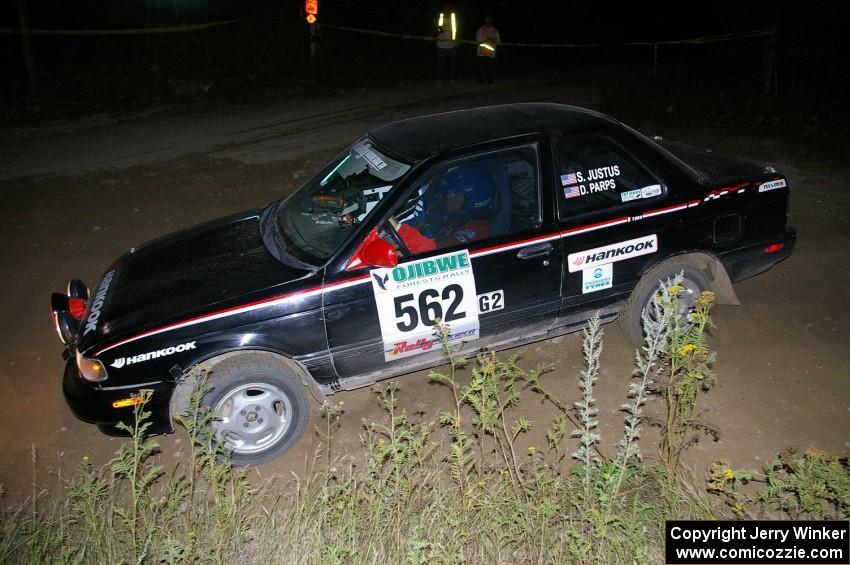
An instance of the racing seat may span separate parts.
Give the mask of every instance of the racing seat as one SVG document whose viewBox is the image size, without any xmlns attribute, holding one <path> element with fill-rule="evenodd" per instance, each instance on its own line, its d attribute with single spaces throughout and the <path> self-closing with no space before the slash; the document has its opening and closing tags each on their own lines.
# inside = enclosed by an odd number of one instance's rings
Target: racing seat
<svg viewBox="0 0 850 565">
<path fill-rule="evenodd" d="M 488 159 L 476 164 L 489 173 L 493 178 L 496 190 L 497 199 L 497 203 L 495 207 L 495 213 L 492 219 L 492 236 L 500 236 L 511 232 L 511 202 L 510 185 L 507 173 L 502 162 L 496 159 Z"/>
</svg>

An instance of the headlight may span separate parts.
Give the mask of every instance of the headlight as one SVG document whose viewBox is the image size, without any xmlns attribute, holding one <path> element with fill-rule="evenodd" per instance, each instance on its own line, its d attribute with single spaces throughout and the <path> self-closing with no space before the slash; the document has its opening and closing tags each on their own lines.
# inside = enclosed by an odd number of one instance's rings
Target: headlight
<svg viewBox="0 0 850 565">
<path fill-rule="evenodd" d="M 100 382 L 106 380 L 108 376 L 106 369 L 102 362 L 96 359 L 91 359 L 83 356 L 77 351 L 76 358 L 77 366 L 80 374 L 84 380 L 91 382 Z"/>
</svg>

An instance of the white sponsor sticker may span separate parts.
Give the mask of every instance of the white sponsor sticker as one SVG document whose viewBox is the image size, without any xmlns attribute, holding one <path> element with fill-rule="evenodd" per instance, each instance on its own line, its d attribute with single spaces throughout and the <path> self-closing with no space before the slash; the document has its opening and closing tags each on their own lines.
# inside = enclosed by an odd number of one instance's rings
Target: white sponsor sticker
<svg viewBox="0 0 850 565">
<path fill-rule="evenodd" d="M 585 294 L 613 287 L 613 264 L 609 263 L 588 268 L 582 269 L 582 293 Z"/>
<path fill-rule="evenodd" d="M 759 186 L 758 192 L 760 193 L 768 191 L 786 187 L 788 185 L 784 179 L 778 179 L 780 180 L 771 181 L 763 183 Z"/>
<path fill-rule="evenodd" d="M 642 198 L 641 190 L 632 190 L 621 193 L 621 201 L 626 202 Z"/>
<path fill-rule="evenodd" d="M 656 184 L 643 187 L 640 191 L 642 199 L 651 198 L 660 195 L 662 191 L 661 185 Z"/>
<path fill-rule="evenodd" d="M 504 307 L 504 290 L 498 290 L 487 293 L 481 294 L 477 296 L 478 304 L 478 310 L 479 314 L 483 314 L 503 309 Z"/>
<path fill-rule="evenodd" d="M 371 144 L 365 141 L 353 145 L 353 151 L 365 159 L 374 169 L 379 170 L 386 168 L 387 164 L 372 148 Z"/>
<path fill-rule="evenodd" d="M 647 236 L 592 249 L 570 254 L 568 260 L 569 272 L 574 272 L 588 268 L 592 266 L 611 263 L 656 252 L 658 239 L 656 234 Z"/>
<path fill-rule="evenodd" d="M 478 308 L 473 271 L 468 252 L 464 250 L 404 263 L 392 268 L 372 269 L 370 273 L 383 340 L 385 361 L 392 361 L 442 347 L 434 329 L 435 320 L 439 318 L 450 327 L 449 343 L 455 343 L 479 339 Z"/>
<path fill-rule="evenodd" d="M 196 349 L 196 342 L 192 341 L 175 346 L 172 346 L 157 350 L 133 356 L 116 358 L 110 365 L 112 368 L 120 369 L 126 366 L 144 362 L 161 357 L 173 355 L 173 354 Z"/>
</svg>

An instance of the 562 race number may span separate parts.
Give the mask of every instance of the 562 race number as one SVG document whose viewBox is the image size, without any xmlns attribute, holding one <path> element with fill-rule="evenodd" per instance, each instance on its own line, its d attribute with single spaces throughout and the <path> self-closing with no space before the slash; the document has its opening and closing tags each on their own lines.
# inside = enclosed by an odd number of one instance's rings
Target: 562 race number
<svg viewBox="0 0 850 565">
<path fill-rule="evenodd" d="M 413 292 L 394 298 L 395 312 L 397 320 L 396 327 L 403 332 L 408 332 L 418 327 L 420 319 L 427 326 L 434 326 L 438 318 L 444 322 L 449 323 L 463 318 L 467 315 L 459 309 L 464 294 L 461 286 L 457 284 L 450 284 L 442 289 L 442 293 L 430 287 L 422 290 L 416 301 Z M 444 315 L 444 303 L 449 304 Z"/>
</svg>

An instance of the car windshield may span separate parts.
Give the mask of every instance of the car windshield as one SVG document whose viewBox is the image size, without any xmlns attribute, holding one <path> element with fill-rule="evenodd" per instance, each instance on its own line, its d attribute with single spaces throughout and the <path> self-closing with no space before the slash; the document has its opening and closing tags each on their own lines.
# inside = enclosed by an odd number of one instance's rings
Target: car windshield
<svg viewBox="0 0 850 565">
<path fill-rule="evenodd" d="M 333 160 L 317 175 L 278 207 L 276 222 L 280 237 L 278 243 L 284 252 L 308 263 L 326 260 L 333 254 L 359 223 L 363 222 L 380 201 L 410 169 L 410 165 L 392 159 L 374 147 L 368 139 L 363 138 Z"/>
</svg>

